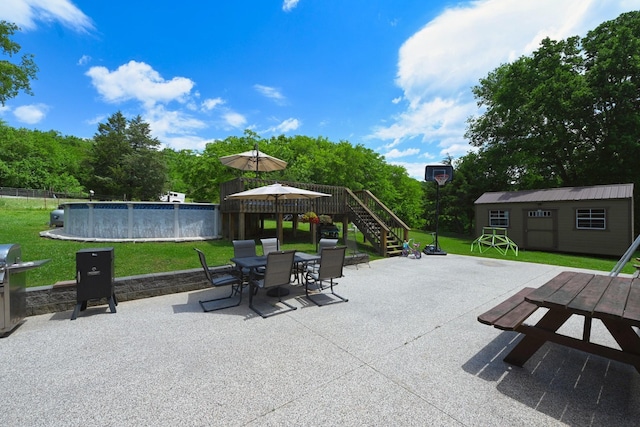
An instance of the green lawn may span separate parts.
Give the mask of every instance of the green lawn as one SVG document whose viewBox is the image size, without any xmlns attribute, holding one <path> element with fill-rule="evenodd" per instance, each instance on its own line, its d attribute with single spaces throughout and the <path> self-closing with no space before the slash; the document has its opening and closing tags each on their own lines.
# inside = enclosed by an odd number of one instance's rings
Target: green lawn
<svg viewBox="0 0 640 427">
<path fill-rule="evenodd" d="M 22 246 L 23 261 L 46 259 L 52 260 L 39 268 L 30 270 L 27 277 L 27 286 L 51 285 L 59 281 L 75 279 L 75 253 L 80 249 L 96 247 L 115 247 L 115 277 L 198 268 L 199 264 L 194 247 L 204 250 L 210 265 L 222 265 L 228 263 L 233 253 L 231 242 L 224 240 L 176 243 L 169 242 L 129 243 L 87 243 L 47 239 L 39 236 L 40 231 L 47 230 L 50 212 L 60 203 L 69 200 L 41 199 L 28 199 L 0 197 L 0 244 L 17 243 Z M 473 238 L 445 235 L 440 235 L 439 240 L 441 248 L 449 253 L 584 268 L 607 272 L 613 269 L 618 259 L 592 257 L 528 251 L 520 251 L 518 257 L 511 253 L 504 256 L 493 250 L 481 254 L 469 251 Z M 311 242 L 308 225 L 302 223 L 294 239 L 289 223 L 285 223 L 285 236 L 283 249 L 294 249 L 307 252 L 315 252 L 315 247 Z M 423 246 L 432 240 L 430 233 L 412 231 L 410 236 Z M 358 240 L 362 250 L 370 253 L 372 259 L 379 258 L 359 235 Z M 275 236 L 275 223 L 266 221 L 267 236 Z M 634 269 L 630 262 L 624 269 L 623 273 L 634 273 Z"/>
</svg>

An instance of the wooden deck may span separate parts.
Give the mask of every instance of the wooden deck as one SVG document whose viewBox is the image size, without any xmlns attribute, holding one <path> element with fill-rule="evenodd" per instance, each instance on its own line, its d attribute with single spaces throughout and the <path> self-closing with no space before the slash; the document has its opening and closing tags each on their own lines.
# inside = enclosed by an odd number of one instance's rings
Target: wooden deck
<svg viewBox="0 0 640 427">
<path fill-rule="evenodd" d="M 295 182 L 266 180 L 247 178 L 240 178 L 220 184 L 220 208 L 223 219 L 223 236 L 229 240 L 260 237 L 262 232 L 261 225 L 261 220 L 267 217 L 275 218 L 276 212 L 280 219 L 281 224 L 285 218 L 290 218 L 294 225 L 294 229 L 297 228 L 298 216 L 311 211 L 319 215 L 330 215 L 334 222 L 343 222 L 343 230 L 348 229 L 348 210 L 346 202 L 346 187 L 341 187 Z M 226 199 L 229 195 L 239 192 L 272 184 L 276 182 L 308 190 L 331 194 L 331 197 L 321 197 L 316 199 L 278 200 L 277 205 L 275 200 L 250 200 Z M 283 241 L 283 234 L 281 228 L 278 232 L 280 241 Z"/>
<path fill-rule="evenodd" d="M 354 192 L 345 187 L 296 182 L 265 180 L 249 178 L 239 178 L 220 185 L 220 210 L 222 215 L 223 237 L 230 240 L 273 236 L 264 236 L 263 219 L 269 217 L 274 219 L 277 214 L 279 225 L 286 219 L 292 221 L 294 233 L 297 228 L 298 216 L 312 211 L 318 215 L 329 215 L 334 223 L 342 223 L 342 230 L 346 233 L 351 222 L 355 224 L 380 255 L 386 256 L 400 253 L 402 241 L 408 239 L 409 227 L 369 191 Z M 283 200 L 275 200 L 227 199 L 227 196 L 243 191 L 272 184 L 276 182 L 308 190 L 331 194 L 331 197 L 322 197 L 315 199 Z M 282 227 L 280 227 L 276 236 L 284 243 Z M 312 226 L 312 239 L 315 244 L 317 236 Z M 345 233 L 341 239 L 346 245 L 348 237 Z"/>
</svg>

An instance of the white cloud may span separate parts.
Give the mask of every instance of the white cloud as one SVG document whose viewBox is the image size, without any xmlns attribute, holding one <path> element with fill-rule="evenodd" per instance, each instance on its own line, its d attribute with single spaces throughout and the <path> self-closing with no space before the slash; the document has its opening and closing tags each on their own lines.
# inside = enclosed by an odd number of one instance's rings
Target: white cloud
<svg viewBox="0 0 640 427">
<path fill-rule="evenodd" d="M 17 107 L 12 111 L 17 120 L 23 123 L 31 124 L 35 124 L 40 122 L 46 115 L 49 109 L 49 107 L 43 104 L 35 104 L 31 105 L 28 105 Z"/>
<path fill-rule="evenodd" d="M 85 120 L 87 121 L 84 122 L 89 125 L 98 125 L 98 124 L 106 121 L 108 117 L 106 115 L 102 114 L 102 115 L 95 116 L 94 118 Z"/>
<path fill-rule="evenodd" d="M 404 167 L 407 171 L 408 175 L 416 179 L 423 180 L 425 175 L 425 168 L 426 164 L 423 162 L 419 163 L 415 163 L 401 162 L 390 161 L 389 164 Z"/>
<path fill-rule="evenodd" d="M 204 100 L 202 103 L 202 108 L 207 111 L 213 110 L 214 109 L 218 106 L 223 104 L 226 102 L 222 99 L 220 98 L 211 98 Z"/>
<path fill-rule="evenodd" d="M 419 154 L 420 150 L 416 148 L 411 148 L 406 150 L 402 151 L 395 149 L 393 149 L 383 155 L 387 159 L 389 159 L 398 158 L 412 156 Z"/>
<path fill-rule="evenodd" d="M 286 103 L 286 99 L 278 89 L 272 87 L 256 84 L 255 83 L 254 87 L 259 93 L 268 98 L 274 100 L 277 104 L 282 105 Z"/>
<path fill-rule="evenodd" d="M 188 134 L 192 133 L 196 130 L 205 128 L 206 124 L 202 121 L 191 117 L 180 111 L 174 110 L 168 110 L 163 106 L 159 105 L 147 110 L 144 114 L 144 121 L 148 123 L 153 132 L 154 136 L 160 138 L 164 135 L 175 134 Z"/>
<path fill-rule="evenodd" d="M 91 60 L 92 59 L 91 56 L 85 55 L 84 55 L 78 60 L 77 65 L 84 66 L 82 65 L 87 65 Z"/>
<path fill-rule="evenodd" d="M 270 127 L 257 133 L 263 134 L 270 133 L 278 133 L 282 134 L 293 131 L 299 128 L 303 124 L 300 120 L 293 118 L 289 118 L 274 126 Z"/>
<path fill-rule="evenodd" d="M 298 119 L 290 118 L 285 120 L 277 126 L 277 130 L 280 132 L 285 133 L 294 130 L 298 129 L 300 127 L 301 123 Z"/>
<path fill-rule="evenodd" d="M 244 115 L 236 112 L 229 111 L 222 116 L 226 124 L 234 128 L 241 128 L 248 122 Z"/>
<path fill-rule="evenodd" d="M 403 97 L 397 97 L 391 100 L 393 101 L 390 101 L 394 104 L 397 104 L 401 102 L 402 98 Z"/>
<path fill-rule="evenodd" d="M 159 102 L 166 103 L 173 101 L 184 102 L 194 85 L 190 79 L 182 77 L 175 77 L 170 80 L 165 80 L 149 64 L 133 61 L 128 62 L 112 72 L 105 67 L 100 66 L 92 67 L 85 74 L 90 77 L 94 86 L 106 102 L 117 103 L 129 100 L 136 100 L 141 102 L 149 108 Z"/>
<path fill-rule="evenodd" d="M 299 1 L 300 0 L 284 0 L 283 3 L 282 9 L 286 12 L 288 12 L 295 8 L 297 5 Z"/>
<path fill-rule="evenodd" d="M 14 23 L 25 30 L 35 29 L 37 21 L 48 23 L 54 22 L 58 22 L 67 27 L 79 32 L 87 32 L 94 29 L 91 19 L 87 16 L 69 0 L 2 0 L 0 3 L 0 20 L 5 20 Z"/>
<path fill-rule="evenodd" d="M 640 7 L 639 0 L 518 0 L 476 0 L 447 9 L 409 38 L 400 48 L 396 83 L 403 91 L 402 99 L 408 102 L 407 109 L 392 118 L 391 123 L 375 127 L 369 137 L 392 142 L 387 147 L 395 146 L 401 152 L 403 143 L 417 137 L 421 138 L 428 156 L 443 158 L 448 154 L 455 156 L 465 155 L 471 149 L 464 137 L 468 117 L 478 114 L 478 109 L 470 89 L 500 64 L 510 62 L 537 49 L 541 40 L 546 37 L 559 40 L 576 35 L 584 36 L 587 32 L 606 20 L 615 19 L 620 13 Z"/>
<path fill-rule="evenodd" d="M 181 150 L 185 149 L 192 150 L 201 151 L 205 149 L 207 143 L 212 141 L 193 135 L 179 135 L 175 136 L 166 136 L 163 140 L 162 138 L 163 145 L 174 150 Z"/>
</svg>

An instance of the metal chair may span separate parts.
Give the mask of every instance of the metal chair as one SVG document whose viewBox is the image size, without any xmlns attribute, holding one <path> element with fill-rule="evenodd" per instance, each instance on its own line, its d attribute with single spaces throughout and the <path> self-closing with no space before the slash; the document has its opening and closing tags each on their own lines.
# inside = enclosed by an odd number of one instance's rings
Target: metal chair
<svg viewBox="0 0 640 427">
<path fill-rule="evenodd" d="M 237 275 L 229 274 L 225 274 L 219 277 L 214 278 L 207 264 L 205 255 L 201 250 L 194 248 L 198 254 L 200 262 L 203 268 L 207 280 L 214 288 L 226 286 L 231 286 L 231 292 L 229 296 L 206 300 L 200 300 L 199 302 L 204 312 L 214 311 L 237 306 L 241 303 L 242 297 L 242 279 Z M 237 302 L 230 304 L 221 306 L 217 306 L 210 308 L 206 308 L 205 304 L 217 301 L 232 299 L 235 293 L 238 295 Z"/>
<path fill-rule="evenodd" d="M 359 250 L 357 241 L 355 240 L 350 240 L 348 238 L 346 243 L 349 251 L 349 255 L 354 257 L 355 258 L 356 258 L 364 254 L 364 253 Z M 365 262 L 369 267 L 370 269 L 369 259 L 368 257 L 364 257 Z M 358 264 L 357 259 L 354 264 L 356 268 L 357 270 L 358 268 Z"/>
<path fill-rule="evenodd" d="M 321 255 L 323 248 L 329 248 L 336 247 L 338 243 L 338 239 L 321 238 L 318 243 L 318 250 L 317 255 Z M 319 267 L 319 262 L 312 262 L 314 263 L 309 263 L 303 266 L 306 269 L 301 273 L 305 273 L 310 268 L 312 268 L 314 272 L 318 272 L 317 271 Z M 297 272 L 300 273 L 300 271 Z"/>
<path fill-rule="evenodd" d="M 256 249 L 256 244 L 254 240 L 249 239 L 247 240 L 233 240 L 232 242 L 234 249 L 234 257 L 248 257 L 257 256 Z"/>
<path fill-rule="evenodd" d="M 247 240 L 233 240 L 232 242 L 234 249 L 234 258 L 253 257 L 257 256 L 255 240 L 249 239 Z M 249 279 L 251 272 L 249 269 L 243 268 L 238 270 L 242 271 L 243 283 L 248 284 Z M 264 269 L 259 269 L 256 273 L 262 274 Z"/>
<path fill-rule="evenodd" d="M 322 254 L 321 253 L 324 248 L 337 246 L 338 242 L 338 239 L 321 238 L 319 241 L 318 246 L 318 254 Z"/>
<path fill-rule="evenodd" d="M 279 243 L 277 238 L 268 238 L 264 239 L 261 239 L 261 242 L 263 251 L 263 255 L 267 256 L 270 252 L 279 250 Z"/>
<path fill-rule="evenodd" d="M 347 247 L 327 247 L 322 250 L 319 266 L 317 270 L 310 266 L 305 277 L 305 293 L 307 298 L 319 306 L 348 301 L 349 300 L 333 292 L 334 280 L 343 276 L 343 270 L 346 248 Z M 315 285 L 320 293 L 325 289 L 329 288 L 332 295 L 338 298 L 326 303 L 322 303 L 312 297 L 309 293 L 309 285 Z M 323 285 L 323 282 L 329 282 L 328 286 Z"/>
<path fill-rule="evenodd" d="M 287 251 L 278 251 L 270 252 L 267 256 L 267 264 L 263 278 L 253 276 L 250 281 L 249 305 L 251 309 L 260 315 L 265 318 L 295 310 L 298 308 L 291 305 L 281 299 L 282 295 L 279 291 L 277 294 L 278 298 L 278 302 L 284 304 L 289 309 L 266 314 L 260 311 L 253 306 L 253 297 L 257 290 L 261 288 L 265 289 L 274 288 L 290 284 L 292 270 L 294 262 L 295 251 L 291 250 Z"/>
</svg>

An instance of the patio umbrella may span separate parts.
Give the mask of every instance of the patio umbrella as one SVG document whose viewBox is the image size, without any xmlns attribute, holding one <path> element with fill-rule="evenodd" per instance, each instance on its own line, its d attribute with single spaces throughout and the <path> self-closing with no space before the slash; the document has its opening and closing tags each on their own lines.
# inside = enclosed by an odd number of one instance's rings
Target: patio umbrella
<svg viewBox="0 0 640 427">
<path fill-rule="evenodd" d="M 226 198 L 233 199 L 260 200 L 266 200 L 273 199 L 275 204 L 275 209 L 277 225 L 277 230 L 278 246 L 283 239 L 282 226 L 278 212 L 278 200 L 283 199 L 291 200 L 298 199 L 315 199 L 321 197 L 328 197 L 332 195 L 303 189 L 291 186 L 277 183 L 260 187 L 229 195 Z M 286 289 L 278 287 L 271 294 L 266 293 L 271 296 L 283 296 L 290 292 Z"/>
<path fill-rule="evenodd" d="M 270 185 L 259 187 L 230 195 L 226 198 L 233 199 L 260 200 L 268 200 L 273 199 L 275 202 L 275 208 L 277 223 L 277 234 L 279 241 L 282 241 L 282 225 L 280 222 L 278 214 L 278 200 L 285 199 L 289 200 L 296 199 L 313 199 L 321 197 L 328 197 L 332 195 L 330 194 L 307 190 L 291 186 L 276 183 Z"/>
<path fill-rule="evenodd" d="M 265 172 L 285 169 L 287 165 L 287 162 L 259 151 L 257 145 L 256 145 L 253 150 L 237 154 L 225 156 L 219 158 L 222 164 L 238 169 L 248 171 Z"/>
</svg>

